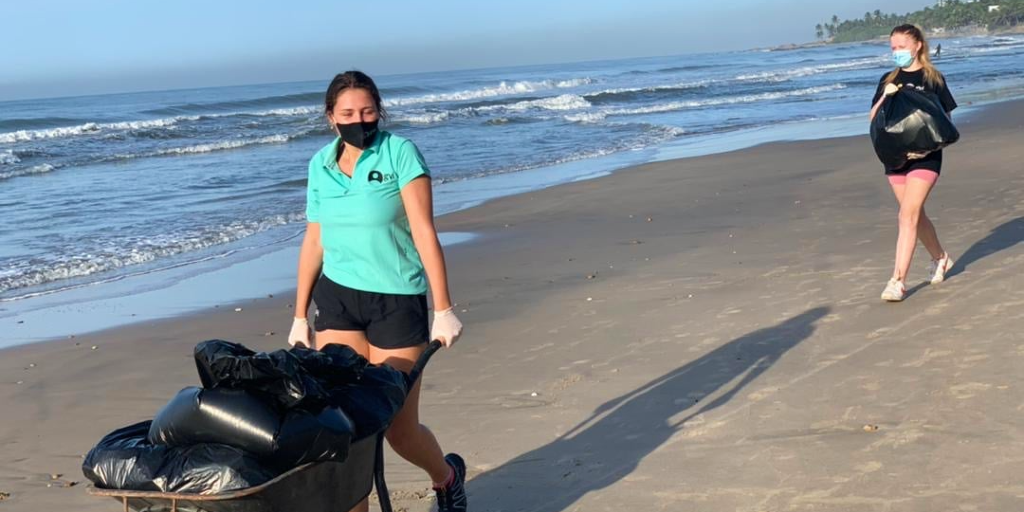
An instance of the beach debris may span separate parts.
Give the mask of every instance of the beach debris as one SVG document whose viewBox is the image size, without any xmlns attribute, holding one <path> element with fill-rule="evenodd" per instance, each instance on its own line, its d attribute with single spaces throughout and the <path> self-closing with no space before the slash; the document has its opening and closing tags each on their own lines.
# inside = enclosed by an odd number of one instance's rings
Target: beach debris
<svg viewBox="0 0 1024 512">
<path fill-rule="evenodd" d="M 233 310 L 236 312 L 242 312 L 243 310 L 243 308 L 239 307 L 237 307 Z"/>
<path fill-rule="evenodd" d="M 593 272 L 595 273 L 589 274 L 586 277 L 586 279 L 591 280 L 596 278 L 598 273 L 597 272 Z"/>
<path fill-rule="evenodd" d="M 647 217 L 646 220 L 646 222 L 652 222 L 653 220 L 653 218 L 651 217 Z"/>
<path fill-rule="evenodd" d="M 461 312 L 464 313 L 468 312 L 468 310 L 466 309 L 461 309 Z"/>
<path fill-rule="evenodd" d="M 268 298 L 272 298 L 275 296 L 272 294 L 268 294 L 267 296 Z"/>
<path fill-rule="evenodd" d="M 862 427 L 865 432 L 874 432 L 880 429 L 878 425 L 870 424 L 866 424 Z"/>
<path fill-rule="evenodd" d="M 687 298 L 693 298 L 693 294 L 688 294 Z"/>
<path fill-rule="evenodd" d="M 636 239 L 632 239 L 631 241 L 630 239 L 630 244 L 634 245 L 638 245 L 643 244 L 643 241 Z"/>
<path fill-rule="evenodd" d="M 81 344 L 80 342 L 76 342 L 75 345 L 76 346 L 80 346 Z"/>
<path fill-rule="evenodd" d="M 91 350 L 97 350 L 99 346 L 93 345 L 91 346 Z"/>
<path fill-rule="evenodd" d="M 537 397 L 538 395 L 538 393 L 536 392 L 532 392 L 531 395 L 531 397 Z"/>
<path fill-rule="evenodd" d="M 589 302 L 593 300 L 593 298 L 591 297 L 587 297 L 586 300 L 587 301 Z"/>
<path fill-rule="evenodd" d="M 631 218 L 634 218 L 634 215 L 630 214 L 629 217 L 629 218 L 633 219 Z"/>
<path fill-rule="evenodd" d="M 68 339 L 74 339 L 75 337 L 75 335 L 70 335 L 69 334 Z"/>
<path fill-rule="evenodd" d="M 22 320 L 20 320 L 16 323 L 20 324 L 24 324 L 24 321 Z"/>
<path fill-rule="evenodd" d="M 21 385 L 25 382 L 22 380 L 20 380 L 16 382 L 16 385 Z"/>
<path fill-rule="evenodd" d="M 9 499 L 11 496 L 11 494 L 6 492 L 0 492 L 0 501 L 3 501 Z"/>
<path fill-rule="evenodd" d="M 800 200 L 796 200 L 795 202 L 794 200 L 794 204 L 801 204 L 801 201 Z"/>
<path fill-rule="evenodd" d="M 268 331 L 264 333 L 265 338 L 266 337 L 273 336 L 275 335 L 275 332 L 273 331 Z"/>
<path fill-rule="evenodd" d="M 56 480 L 60 479 L 63 475 L 64 474 L 51 474 L 50 476 L 51 480 Z"/>
</svg>

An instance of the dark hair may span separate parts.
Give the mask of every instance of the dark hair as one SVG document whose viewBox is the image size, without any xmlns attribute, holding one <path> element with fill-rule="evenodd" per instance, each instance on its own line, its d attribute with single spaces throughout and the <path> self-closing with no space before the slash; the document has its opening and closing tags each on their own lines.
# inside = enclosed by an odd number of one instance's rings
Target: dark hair
<svg viewBox="0 0 1024 512">
<path fill-rule="evenodd" d="M 387 121 L 389 116 L 384 107 L 377 87 L 374 82 L 369 76 L 362 72 L 354 70 L 350 70 L 340 74 L 336 75 L 328 87 L 325 98 L 325 113 L 329 115 L 333 110 L 339 95 L 344 91 L 348 89 L 362 89 L 368 92 L 373 99 L 381 121 Z"/>
</svg>

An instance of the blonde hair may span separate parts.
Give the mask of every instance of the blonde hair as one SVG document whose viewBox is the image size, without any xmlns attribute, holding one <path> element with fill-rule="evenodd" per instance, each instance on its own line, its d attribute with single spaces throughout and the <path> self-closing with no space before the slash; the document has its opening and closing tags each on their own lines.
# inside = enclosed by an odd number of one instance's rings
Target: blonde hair
<svg viewBox="0 0 1024 512">
<path fill-rule="evenodd" d="M 926 84 L 936 87 L 940 86 L 944 84 L 944 80 L 941 74 L 931 61 L 929 45 L 923 34 L 922 30 L 918 26 L 910 24 L 904 24 L 894 28 L 890 34 L 890 37 L 898 33 L 906 35 L 921 43 L 921 47 L 915 58 L 922 66 Z M 893 83 L 901 68 L 898 67 L 886 76 L 884 83 Z"/>
</svg>

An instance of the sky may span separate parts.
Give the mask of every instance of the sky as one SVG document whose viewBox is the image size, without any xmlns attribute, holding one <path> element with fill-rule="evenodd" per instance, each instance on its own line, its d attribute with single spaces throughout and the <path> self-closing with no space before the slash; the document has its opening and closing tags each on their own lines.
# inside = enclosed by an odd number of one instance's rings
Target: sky
<svg viewBox="0 0 1024 512">
<path fill-rule="evenodd" d="M 357 68 L 378 75 L 681 54 L 745 49 L 814 40 L 814 26 L 836 14 L 843 18 L 861 17 L 867 10 L 904 13 L 934 4 L 934 0 L 587 0 L 391 0 L 387 1 L 241 0 L 1 0 L 0 5 L 0 100 L 324 79 L 341 69 Z"/>
</svg>

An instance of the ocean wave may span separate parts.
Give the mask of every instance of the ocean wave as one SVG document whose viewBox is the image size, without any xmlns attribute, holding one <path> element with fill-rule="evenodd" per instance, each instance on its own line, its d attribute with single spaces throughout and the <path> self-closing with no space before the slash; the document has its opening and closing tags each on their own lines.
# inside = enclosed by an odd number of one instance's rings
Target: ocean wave
<svg viewBox="0 0 1024 512">
<path fill-rule="evenodd" d="M 176 129 L 181 123 L 223 118 L 252 116 L 259 117 L 269 117 L 273 116 L 292 117 L 312 116 L 321 112 L 318 107 L 303 106 L 297 107 L 252 111 L 243 111 L 197 115 L 184 115 L 158 119 L 104 123 L 90 122 L 77 125 L 35 130 L 22 130 L 0 134 L 0 143 L 12 143 L 100 134 L 106 132 L 117 132 L 134 131 L 147 138 L 166 138 L 156 131 Z"/>
<path fill-rule="evenodd" d="M 501 116 L 486 120 L 483 124 L 487 126 L 501 126 L 513 124 L 524 124 L 533 123 L 542 120 L 542 118 L 525 116 Z"/>
<path fill-rule="evenodd" d="M 515 95 L 554 89 L 573 88 L 592 83 L 594 79 L 588 78 L 579 78 L 567 80 L 519 81 L 510 83 L 503 81 L 496 86 L 446 93 L 438 93 L 402 98 L 389 99 L 384 101 L 384 107 L 391 107 L 442 102 L 459 102 L 501 96 Z"/>
<path fill-rule="evenodd" d="M 0 165 L 12 165 L 21 162 L 20 158 L 15 154 L 13 150 L 6 150 L 0 153 Z"/>
<path fill-rule="evenodd" d="M 0 143 L 11 143 L 86 135 L 96 134 L 106 130 L 135 130 L 171 127 L 182 121 L 194 121 L 199 120 L 201 116 L 177 116 L 179 117 L 148 120 L 105 123 L 98 123 L 90 122 L 79 125 L 38 130 L 21 130 L 13 132 L 0 133 Z"/>
<path fill-rule="evenodd" d="M 550 110 L 555 111 L 584 109 L 593 106 L 584 97 L 574 94 L 565 94 L 562 95 L 531 100 L 521 101 L 509 104 L 500 104 L 462 109 L 458 112 L 465 114 L 477 114 L 497 111 L 506 112 L 521 112 L 531 110 Z"/>
<path fill-rule="evenodd" d="M 572 122 L 591 123 L 600 121 L 609 116 L 622 116 L 660 113 L 713 106 L 770 101 L 787 98 L 814 95 L 847 88 L 845 84 L 833 84 L 833 85 L 813 87 L 794 90 L 770 92 L 756 94 L 697 100 L 671 102 L 642 107 L 618 109 L 608 109 L 595 112 L 589 112 L 564 116 L 566 120 Z"/>
<path fill-rule="evenodd" d="M 604 120 L 607 116 L 607 113 L 603 112 L 583 112 L 581 113 L 565 115 L 564 119 L 570 122 L 583 123 L 583 124 L 592 123 L 597 123 Z"/>
<path fill-rule="evenodd" d="M 801 67 L 790 69 L 738 75 L 734 80 L 743 81 L 759 81 L 776 82 L 831 72 L 875 68 L 888 64 L 890 60 L 888 56 L 877 56 L 879 57 L 862 58 L 844 62 Z"/>
<path fill-rule="evenodd" d="M 284 143 L 312 132 L 313 129 L 295 134 L 279 134 L 251 139 L 243 139 L 223 141 L 181 147 L 165 148 L 150 152 L 140 153 L 117 154 L 105 157 L 100 161 L 124 160 L 165 156 L 201 154 L 241 148 L 254 145 L 275 144 Z"/>
<path fill-rule="evenodd" d="M 29 168 L 17 169 L 5 172 L 0 172 L 0 180 L 3 180 L 17 177 L 26 176 L 49 173 L 57 169 L 57 166 L 49 164 L 41 164 Z"/>
<path fill-rule="evenodd" d="M 435 184 L 441 184 L 461 181 L 554 166 L 578 161 L 606 156 L 627 151 L 639 150 L 668 141 L 689 132 L 679 127 L 646 123 L 616 123 L 622 126 L 642 126 L 643 136 L 623 138 L 620 142 L 602 146 L 598 148 L 585 149 L 560 156 L 532 162 L 524 163 L 467 174 L 450 176 L 434 180 Z"/>
<path fill-rule="evenodd" d="M 56 127 L 79 124 L 86 122 L 86 120 L 74 118 L 56 117 L 45 117 L 41 118 L 21 118 L 0 120 L 0 130 L 7 131 L 13 131 Z"/>
<path fill-rule="evenodd" d="M 238 112 L 227 114 L 212 115 L 208 117 L 246 116 L 258 116 L 262 117 L 271 116 L 304 116 L 323 113 L 322 107 L 307 106 L 302 107 L 284 108 L 261 111 L 249 112 Z"/>
<path fill-rule="evenodd" d="M 137 265 L 152 263 L 158 260 L 234 242 L 279 226 L 306 221 L 304 212 L 284 215 L 276 215 L 253 221 L 238 221 L 225 225 L 215 226 L 151 237 L 128 237 L 110 241 L 94 249 L 61 257 L 40 257 L 18 261 L 12 266 L 0 270 L 0 294 L 16 289 L 42 285 L 57 281 L 80 278 Z"/>
<path fill-rule="evenodd" d="M 393 117 L 392 121 L 396 123 L 417 124 L 433 124 L 443 122 L 448 120 L 450 116 L 450 113 L 446 111 L 440 112 L 410 113 Z"/>
<path fill-rule="evenodd" d="M 717 81 L 709 79 L 677 83 L 652 86 L 627 88 L 617 88 L 604 90 L 585 94 L 583 97 L 589 101 L 606 102 L 634 98 L 644 93 L 684 91 L 705 88 Z"/>
<path fill-rule="evenodd" d="M 298 103 L 303 104 L 313 103 L 322 104 L 324 96 L 323 92 L 307 92 L 272 96 L 243 100 L 225 101 L 205 103 L 190 103 L 175 105 L 144 111 L 143 113 L 157 115 L 201 114 L 218 113 L 226 111 L 235 111 L 255 108 L 280 106 L 284 107 Z"/>
<path fill-rule="evenodd" d="M 589 108 L 593 106 L 581 96 L 573 94 L 562 95 L 540 98 L 509 103 L 495 103 L 479 106 L 465 107 L 449 111 L 417 113 L 410 113 L 396 116 L 393 120 L 397 123 L 418 124 L 434 124 L 447 121 L 454 117 L 459 118 L 468 118 L 493 115 L 504 113 L 517 113 L 540 110 L 555 111 L 577 110 Z M 488 124 L 496 125 L 522 121 L 522 118 L 512 122 L 508 117 L 501 117 L 497 119 L 488 120 Z"/>
</svg>

